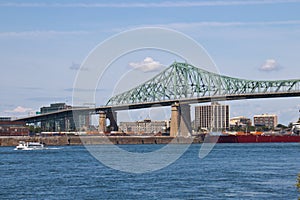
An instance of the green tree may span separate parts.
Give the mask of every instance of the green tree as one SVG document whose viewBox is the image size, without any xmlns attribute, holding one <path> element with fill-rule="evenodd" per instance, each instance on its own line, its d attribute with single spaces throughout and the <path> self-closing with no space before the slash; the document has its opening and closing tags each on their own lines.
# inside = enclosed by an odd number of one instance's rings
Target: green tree
<svg viewBox="0 0 300 200">
<path fill-rule="evenodd" d="M 29 128 L 30 133 L 34 133 L 34 129 L 35 129 L 33 125 L 30 125 Z"/>
<path fill-rule="evenodd" d="M 299 172 L 297 180 L 297 184 L 296 185 L 300 193 L 300 174 Z"/>
<path fill-rule="evenodd" d="M 37 128 L 36 126 L 34 130 L 35 132 L 36 133 L 41 133 L 41 127 L 37 126 Z"/>
<path fill-rule="evenodd" d="M 278 124 L 277 127 L 277 128 L 286 129 L 288 127 L 282 124 Z"/>
<path fill-rule="evenodd" d="M 255 131 L 256 130 L 255 126 L 247 126 L 247 131 L 250 132 Z"/>
<path fill-rule="evenodd" d="M 30 133 L 40 133 L 41 131 L 41 127 L 37 126 L 36 127 L 32 125 L 31 125 L 27 128 L 29 128 Z"/>
<path fill-rule="evenodd" d="M 297 182 L 296 186 L 297 186 L 299 193 L 300 191 L 300 173 L 299 173 L 297 178 Z M 300 197 L 297 199 L 300 200 Z"/>
</svg>

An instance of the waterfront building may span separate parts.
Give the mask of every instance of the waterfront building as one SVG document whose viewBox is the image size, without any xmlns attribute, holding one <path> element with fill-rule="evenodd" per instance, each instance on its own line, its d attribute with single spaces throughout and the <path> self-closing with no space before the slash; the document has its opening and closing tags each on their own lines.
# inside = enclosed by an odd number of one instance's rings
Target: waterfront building
<svg viewBox="0 0 300 200">
<path fill-rule="evenodd" d="M 254 115 L 254 126 L 262 126 L 271 128 L 275 128 L 278 124 L 278 116 L 274 114 L 263 114 L 261 115 Z"/>
<path fill-rule="evenodd" d="M 231 118 L 229 124 L 230 122 L 230 127 L 242 127 L 251 126 L 252 124 L 252 123 L 251 119 L 243 116 L 237 116 L 239 117 L 235 117 Z"/>
<path fill-rule="evenodd" d="M 229 106 L 227 105 L 223 105 L 216 102 L 214 102 L 210 105 L 196 106 L 195 109 L 195 126 L 196 130 L 205 129 L 203 130 L 214 131 L 220 131 L 229 128 Z"/>
<path fill-rule="evenodd" d="M 119 132 L 120 131 L 131 134 L 148 134 L 165 133 L 169 127 L 170 122 L 168 120 L 162 121 L 151 121 L 150 119 L 146 119 L 144 120 L 133 122 L 120 122 L 119 128 Z"/>
<path fill-rule="evenodd" d="M 11 118 L 9 117 L 0 117 L 0 136 L 28 136 L 29 134 L 29 128 L 25 126 L 25 122 L 21 122 L 11 121 Z"/>
</svg>

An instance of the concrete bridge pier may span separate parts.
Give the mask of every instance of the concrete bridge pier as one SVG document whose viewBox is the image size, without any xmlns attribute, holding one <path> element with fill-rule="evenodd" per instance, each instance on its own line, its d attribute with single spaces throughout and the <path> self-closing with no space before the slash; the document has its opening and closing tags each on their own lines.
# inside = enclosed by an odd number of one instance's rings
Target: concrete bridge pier
<svg viewBox="0 0 300 200">
<path fill-rule="evenodd" d="M 107 131 L 116 131 L 118 130 L 117 121 L 117 113 L 118 112 L 109 110 L 110 111 L 100 111 L 99 116 L 99 126 L 98 131 L 101 133 L 103 133 Z M 109 130 L 107 130 L 107 126 L 106 121 L 108 118 L 110 122 L 110 126 Z"/>
<path fill-rule="evenodd" d="M 172 137 L 176 137 L 178 135 L 179 121 L 179 104 L 176 103 L 171 106 L 171 115 L 170 132 L 170 136 Z"/>
<path fill-rule="evenodd" d="M 187 137 L 191 135 L 192 130 L 191 125 L 190 106 L 191 105 L 186 104 L 182 104 L 176 103 L 171 106 L 171 115 L 170 132 L 170 136 L 173 137 L 181 136 L 182 137 Z"/>
<path fill-rule="evenodd" d="M 99 125 L 98 130 L 100 133 L 104 133 L 106 130 L 106 113 L 104 111 L 100 111 L 99 116 Z"/>
</svg>

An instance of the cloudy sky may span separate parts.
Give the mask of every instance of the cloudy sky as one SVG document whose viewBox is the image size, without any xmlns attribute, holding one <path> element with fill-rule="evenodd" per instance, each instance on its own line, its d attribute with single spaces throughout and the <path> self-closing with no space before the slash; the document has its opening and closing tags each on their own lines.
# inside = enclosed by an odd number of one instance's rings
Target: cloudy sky
<svg viewBox="0 0 300 200">
<path fill-rule="evenodd" d="M 220 73 L 230 76 L 254 80 L 265 79 L 277 80 L 282 79 L 295 79 L 300 78 L 299 65 L 300 39 L 300 0 L 226 0 L 182 1 L 123 1 L 90 1 L 77 0 L 63 1 L 53 0 L 49 1 L 35 0 L 22 1 L 10 0 L 0 0 L 0 41 L 1 91 L 0 116 L 25 116 L 38 110 L 41 106 L 45 106 L 55 102 L 66 102 L 72 105 L 72 88 L 80 65 L 94 47 L 106 39 L 123 31 L 139 27 L 163 27 L 179 31 L 194 39 L 205 48 L 216 64 Z M 231 116 L 243 115 L 251 117 L 255 114 L 268 113 L 278 114 L 280 123 L 286 124 L 297 119 L 300 106 L 299 98 L 248 100 L 228 102 L 231 106 Z M 132 71 L 138 71 L 142 77 L 151 77 L 179 58 L 165 53 L 158 52 L 142 51 L 118 60 L 113 64 L 119 67 L 118 73 Z M 108 100 L 111 88 L 99 87 L 96 101 L 96 105 L 103 105 Z M 151 115 L 156 116 L 159 110 L 150 114 L 146 112 L 136 118 L 140 119 Z M 132 84 L 133 80 L 127 80 L 128 85 Z M 121 80 L 126 83 L 126 76 Z"/>
</svg>

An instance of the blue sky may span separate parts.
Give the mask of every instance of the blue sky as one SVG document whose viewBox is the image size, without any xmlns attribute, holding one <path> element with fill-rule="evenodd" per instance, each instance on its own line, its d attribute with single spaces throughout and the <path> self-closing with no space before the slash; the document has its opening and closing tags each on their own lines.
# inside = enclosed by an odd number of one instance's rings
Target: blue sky
<svg viewBox="0 0 300 200">
<path fill-rule="evenodd" d="M 300 39 L 300 0 L 248 0 L 162 1 L 117 1 L 85 1 L 81 0 L 65 1 L 43 1 L 39 0 L 31 1 L 1 0 L 0 5 L 0 25 L 1 96 L 0 116 L 25 116 L 29 113 L 54 102 L 62 102 L 72 103 L 72 89 L 78 66 L 95 46 L 109 37 L 122 31 L 138 27 L 152 26 L 165 27 L 179 31 L 193 38 L 206 49 L 216 64 L 221 74 L 249 79 L 283 79 L 300 78 L 299 65 Z M 268 113 L 274 113 L 279 115 L 279 121 L 286 124 L 298 119 L 299 98 L 285 99 L 251 100 L 228 102 L 231 106 L 231 116 L 244 115 L 251 117 L 255 114 Z M 130 69 L 132 63 L 141 64 L 147 56 L 164 66 L 171 64 L 174 60 L 172 56 L 145 51 L 117 62 L 126 70 Z M 97 105 L 105 104 L 105 93 L 99 93 Z M 154 71 L 145 74 L 150 77 L 158 72 Z M 141 114 L 140 118 L 146 117 Z"/>
</svg>

